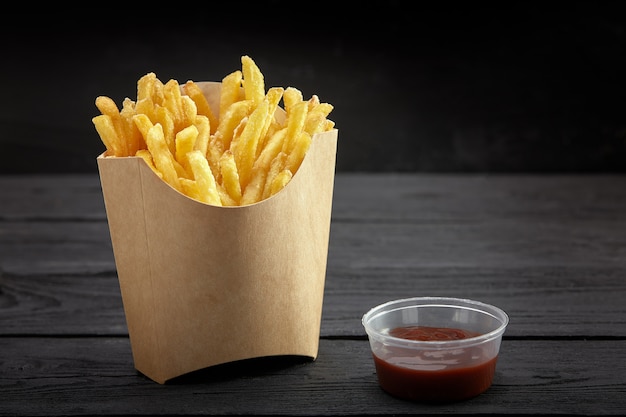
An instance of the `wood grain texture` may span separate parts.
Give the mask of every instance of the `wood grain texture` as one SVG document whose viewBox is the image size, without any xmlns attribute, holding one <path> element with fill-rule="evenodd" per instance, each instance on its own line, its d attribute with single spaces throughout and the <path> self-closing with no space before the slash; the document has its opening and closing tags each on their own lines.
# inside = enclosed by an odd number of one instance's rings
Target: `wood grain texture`
<svg viewBox="0 0 626 417">
<path fill-rule="evenodd" d="M 162 386 L 135 372 L 98 176 L 0 176 L 0 398 L 0 415 L 220 415 L 237 414 L 294 415 L 531 414 L 620 415 L 626 411 L 626 208 L 625 176 L 443 175 L 397 174 L 339 174 L 336 178 L 321 331 L 320 355 L 313 363 L 300 358 L 268 358 L 215 367 L 189 375 Z M 388 396 L 378 388 L 361 317 L 372 306 L 392 299 L 424 295 L 451 296 L 481 300 L 503 308 L 512 319 L 505 333 L 494 385 L 484 394 L 468 402 L 438 406 L 408 403 Z"/>
<path fill-rule="evenodd" d="M 623 379 L 614 375 L 626 371 L 626 341 L 503 341 L 492 388 L 474 399 L 456 404 L 428 405 L 406 402 L 387 395 L 378 386 L 368 343 L 363 340 L 321 340 L 319 358 L 313 362 L 290 359 L 244 361 L 197 372 L 162 386 L 147 379 L 134 370 L 126 338 L 0 338 L 0 350 L 4 353 L 0 365 L 0 386 L 3 396 L 0 406 L 0 415 L 119 415 L 131 413 L 141 415 L 197 415 L 228 414 L 283 415 L 404 415 L 427 414 L 526 414 L 619 415 L 626 407 Z"/>
</svg>

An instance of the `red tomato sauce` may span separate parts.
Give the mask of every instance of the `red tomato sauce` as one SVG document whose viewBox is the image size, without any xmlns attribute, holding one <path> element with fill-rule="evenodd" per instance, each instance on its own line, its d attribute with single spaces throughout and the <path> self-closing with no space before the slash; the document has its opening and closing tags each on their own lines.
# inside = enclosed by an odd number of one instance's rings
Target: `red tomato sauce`
<svg viewBox="0 0 626 417">
<path fill-rule="evenodd" d="M 437 341 L 458 340 L 478 336 L 481 334 L 475 332 L 471 332 L 466 330 L 454 328 L 419 326 L 407 326 L 392 329 L 388 334 L 392 336 L 411 340 L 422 341 Z"/>
<path fill-rule="evenodd" d="M 418 353 L 415 358 L 407 358 L 406 350 L 398 351 L 394 356 L 394 347 L 389 346 L 389 356 L 382 358 L 374 355 L 374 361 L 379 383 L 382 389 L 392 395 L 401 398 L 415 401 L 430 402 L 447 402 L 468 399 L 478 395 L 490 387 L 495 373 L 497 357 L 486 360 L 475 360 L 468 365 L 459 365 L 456 363 L 467 363 L 468 358 L 476 357 L 480 358 L 482 351 L 475 347 L 457 349 L 444 360 L 433 359 L 426 356 L 422 359 Z M 455 340 L 479 335 L 460 329 L 413 326 L 393 329 L 389 334 L 399 337 L 412 340 Z"/>
</svg>

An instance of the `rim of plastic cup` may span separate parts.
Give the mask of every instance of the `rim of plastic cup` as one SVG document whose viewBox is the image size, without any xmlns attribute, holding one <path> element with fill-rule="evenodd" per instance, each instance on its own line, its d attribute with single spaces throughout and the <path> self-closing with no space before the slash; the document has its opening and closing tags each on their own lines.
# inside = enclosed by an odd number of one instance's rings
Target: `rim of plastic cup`
<svg viewBox="0 0 626 417">
<path fill-rule="evenodd" d="M 479 301 L 468 299 L 449 297 L 434 297 L 413 297 L 389 301 L 372 308 L 364 314 L 361 320 L 368 336 L 380 340 L 384 340 L 385 344 L 390 344 L 402 347 L 415 348 L 427 348 L 467 347 L 484 343 L 502 336 L 509 322 L 509 317 L 507 313 L 498 307 Z M 386 312 L 416 306 L 427 306 L 456 307 L 476 311 L 490 316 L 501 322 L 497 328 L 487 333 L 463 339 L 439 341 L 423 341 L 406 339 L 393 336 L 374 329 L 370 324 L 371 320 Z"/>
</svg>

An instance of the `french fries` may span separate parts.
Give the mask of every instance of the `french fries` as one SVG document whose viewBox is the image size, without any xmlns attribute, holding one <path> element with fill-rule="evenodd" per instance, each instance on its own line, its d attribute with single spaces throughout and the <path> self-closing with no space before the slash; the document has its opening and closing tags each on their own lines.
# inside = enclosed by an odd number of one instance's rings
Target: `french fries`
<svg viewBox="0 0 626 417">
<path fill-rule="evenodd" d="M 333 109 L 332 104 L 320 102 L 316 94 L 306 101 L 301 91 L 293 87 L 273 87 L 266 90 L 264 76 L 251 57 L 244 55 L 241 59 L 241 70 L 234 71 L 222 79 L 218 108 L 211 108 L 200 87 L 191 79 L 182 85 L 173 79 L 163 84 L 154 73 L 149 73 L 138 79 L 136 101 L 126 98 L 121 109 L 107 96 L 97 96 L 95 103 L 101 114 L 91 119 L 106 149 L 104 157 L 141 157 L 161 179 L 180 192 L 203 203 L 219 206 L 233 206 L 253 204 L 274 195 L 286 186 L 301 165 L 315 134 L 334 129 L 335 123 L 327 117 Z M 283 101 L 284 117 L 276 117 L 278 106 Z"/>
</svg>

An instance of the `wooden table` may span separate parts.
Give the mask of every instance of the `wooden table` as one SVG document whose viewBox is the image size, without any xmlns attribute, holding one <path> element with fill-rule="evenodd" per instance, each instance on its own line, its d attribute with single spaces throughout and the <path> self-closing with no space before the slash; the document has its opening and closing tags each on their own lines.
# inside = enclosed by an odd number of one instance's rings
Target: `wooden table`
<svg viewBox="0 0 626 417">
<path fill-rule="evenodd" d="M 224 415 L 241 414 L 282 415 L 532 414 L 615 415 L 626 413 L 626 177 L 605 175 L 496 175 L 338 174 L 336 178 L 319 353 L 317 360 L 261 360 L 215 367 L 163 385 L 153 382 L 134 369 L 98 175 L 34 176 L 0 176 L 0 416 L 110 415 Z M 406 402 L 389 396 L 379 388 L 361 318 L 369 308 L 391 299 L 427 295 L 452 296 L 479 300 L 501 307 L 510 315 L 492 388 L 474 399 L 453 404 L 431 405 Z"/>
</svg>

